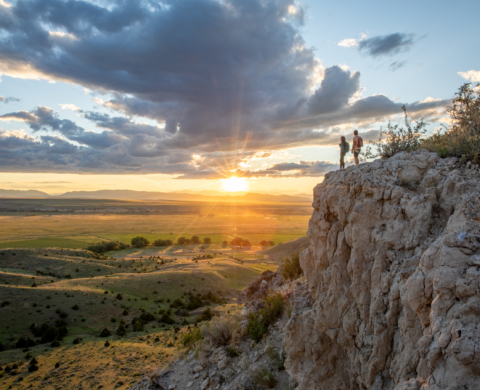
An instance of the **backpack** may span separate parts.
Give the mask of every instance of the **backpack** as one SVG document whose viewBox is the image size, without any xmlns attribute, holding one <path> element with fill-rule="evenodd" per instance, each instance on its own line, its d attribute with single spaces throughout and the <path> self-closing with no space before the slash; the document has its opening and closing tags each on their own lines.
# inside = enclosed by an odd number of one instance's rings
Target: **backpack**
<svg viewBox="0 0 480 390">
<path fill-rule="evenodd" d="M 359 148 L 363 147 L 363 139 L 359 136 L 357 134 L 358 140 L 358 142 L 357 143 Z"/>
<path fill-rule="evenodd" d="M 345 149 L 345 153 L 349 153 L 350 151 L 350 146 L 348 142 L 345 142 L 345 147 L 346 145 Z"/>
</svg>

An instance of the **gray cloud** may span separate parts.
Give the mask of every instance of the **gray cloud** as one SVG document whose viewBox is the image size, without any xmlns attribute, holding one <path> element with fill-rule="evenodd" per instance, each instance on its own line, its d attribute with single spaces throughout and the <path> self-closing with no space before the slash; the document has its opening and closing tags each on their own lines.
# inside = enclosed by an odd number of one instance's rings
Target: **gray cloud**
<svg viewBox="0 0 480 390">
<path fill-rule="evenodd" d="M 396 33 L 387 35 L 372 37 L 359 41 L 358 47 L 360 51 L 374 57 L 383 56 L 387 55 L 388 56 L 393 55 L 401 51 L 408 51 L 414 43 L 414 34 Z"/>
<path fill-rule="evenodd" d="M 292 0 L 166 0 L 161 2 L 145 0 L 105 0 L 96 3 L 82 0 L 18 0 L 9 8 L 2 7 L 0 14 L 0 71 L 31 77 L 43 77 L 79 84 L 109 96 L 103 105 L 113 111 L 109 114 L 79 111 L 95 131 L 86 130 L 70 120 L 61 118 L 49 108 L 40 106 L 30 111 L 19 111 L 6 114 L 1 119 L 23 120 L 39 137 L 34 139 L 3 133 L 0 145 L 18 145 L 0 158 L 0 169 L 20 170 L 125 173 L 161 173 L 200 177 L 219 177 L 237 167 L 239 162 L 258 152 L 307 145 L 330 145 L 338 143 L 340 125 L 365 128 L 368 134 L 376 134 L 369 125 L 387 120 L 388 116 L 401 113 L 401 105 L 384 96 L 372 96 L 354 100 L 360 90 L 360 74 L 335 66 L 325 69 L 320 85 L 315 85 L 320 67 L 312 49 L 305 46 L 300 30 L 303 20 L 303 9 Z M 409 47 L 409 36 L 400 34 L 400 40 L 384 37 L 370 38 L 363 49 L 372 55 L 388 54 Z M 447 101 L 429 103 L 410 103 L 406 107 L 420 115 L 445 106 Z M 298 170 L 308 176 L 320 168 L 310 165 Z M 139 116 L 158 122 L 158 126 L 137 122 Z M 288 11 L 291 6 L 298 8 L 294 15 Z"/>
<path fill-rule="evenodd" d="M 20 101 L 20 99 L 12 97 L 4 97 L 0 95 L 0 102 L 7 104 L 11 102 L 16 102 Z"/>
</svg>

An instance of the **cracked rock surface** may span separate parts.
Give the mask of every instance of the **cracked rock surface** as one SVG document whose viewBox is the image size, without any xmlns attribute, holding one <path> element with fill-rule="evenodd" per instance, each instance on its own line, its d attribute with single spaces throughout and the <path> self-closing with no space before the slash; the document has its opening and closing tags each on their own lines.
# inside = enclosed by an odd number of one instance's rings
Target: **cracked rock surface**
<svg viewBox="0 0 480 390">
<path fill-rule="evenodd" d="M 403 390 L 480 389 L 480 175 L 476 166 L 460 167 L 454 159 L 441 159 L 435 154 L 422 150 L 410 154 L 401 153 L 387 160 L 379 160 L 327 174 L 323 183 L 315 186 L 313 208 L 308 233 L 309 247 L 301 253 L 300 261 L 309 286 L 293 296 L 292 315 L 286 326 L 284 343 L 287 355 L 286 368 L 299 384 L 297 390 L 328 389 L 370 389 Z"/>
</svg>

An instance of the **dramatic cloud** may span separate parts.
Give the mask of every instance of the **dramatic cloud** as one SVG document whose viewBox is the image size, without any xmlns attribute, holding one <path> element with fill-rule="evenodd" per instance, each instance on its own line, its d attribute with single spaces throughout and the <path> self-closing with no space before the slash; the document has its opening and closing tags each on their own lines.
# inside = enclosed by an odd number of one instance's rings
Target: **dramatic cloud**
<svg viewBox="0 0 480 390">
<path fill-rule="evenodd" d="M 166 0 L 161 2 L 146 0 L 89 1 L 81 0 L 16 0 L 10 7 L 0 4 L 0 72 L 16 77 L 57 80 L 78 84 L 103 96 L 95 101 L 110 110 L 110 114 L 83 110 L 71 104 L 62 104 L 60 108 L 73 110 L 93 126 L 87 130 L 68 119 L 62 119 L 51 108 L 40 106 L 30 111 L 18 111 L 3 115 L 0 119 L 22 121 L 29 126 L 36 138 L 19 138 L 18 146 L 2 157 L 3 170 L 7 169 L 9 157 L 11 170 L 106 172 L 164 173 L 186 177 L 219 177 L 238 168 L 238 164 L 260 151 L 270 151 L 305 145 L 335 145 L 344 131 L 357 127 L 369 130 L 393 115 L 401 113 L 400 104 L 383 95 L 360 97 L 360 74 L 335 66 L 324 69 L 311 48 L 306 47 L 300 32 L 304 11 L 294 0 Z M 403 33 L 389 36 L 364 39 L 357 43 L 359 48 L 374 56 L 391 53 L 408 48 L 414 41 Z M 445 101 L 406 104 L 410 111 L 427 117 L 445 106 Z M 306 175 L 320 172 L 319 168 L 309 166 L 297 170 Z M 16 135 L 3 135 L 0 144 L 12 144 Z"/>
<path fill-rule="evenodd" d="M 470 70 L 471 71 L 463 72 L 458 72 L 459 75 L 466 80 L 473 82 L 480 82 L 480 71 Z"/>
<path fill-rule="evenodd" d="M 13 97 L 4 97 L 0 95 L 0 102 L 8 104 L 8 103 L 13 102 L 17 102 L 21 100 Z"/>
<path fill-rule="evenodd" d="M 394 33 L 389 35 L 372 37 L 361 40 L 358 44 L 359 51 L 374 57 L 383 56 L 387 55 L 388 56 L 396 54 L 401 51 L 408 51 L 414 43 L 413 34 Z"/>
</svg>

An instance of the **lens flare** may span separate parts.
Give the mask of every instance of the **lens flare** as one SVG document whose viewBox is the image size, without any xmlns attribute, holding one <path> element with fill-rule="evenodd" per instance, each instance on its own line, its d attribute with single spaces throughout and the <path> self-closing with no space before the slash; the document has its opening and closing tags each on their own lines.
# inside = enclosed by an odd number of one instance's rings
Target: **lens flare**
<svg viewBox="0 0 480 390">
<path fill-rule="evenodd" d="M 228 192 L 245 192 L 249 190 L 249 188 L 248 183 L 246 179 L 240 178 L 234 176 L 227 179 L 221 179 L 222 183 L 223 190 L 227 191 Z"/>
</svg>

